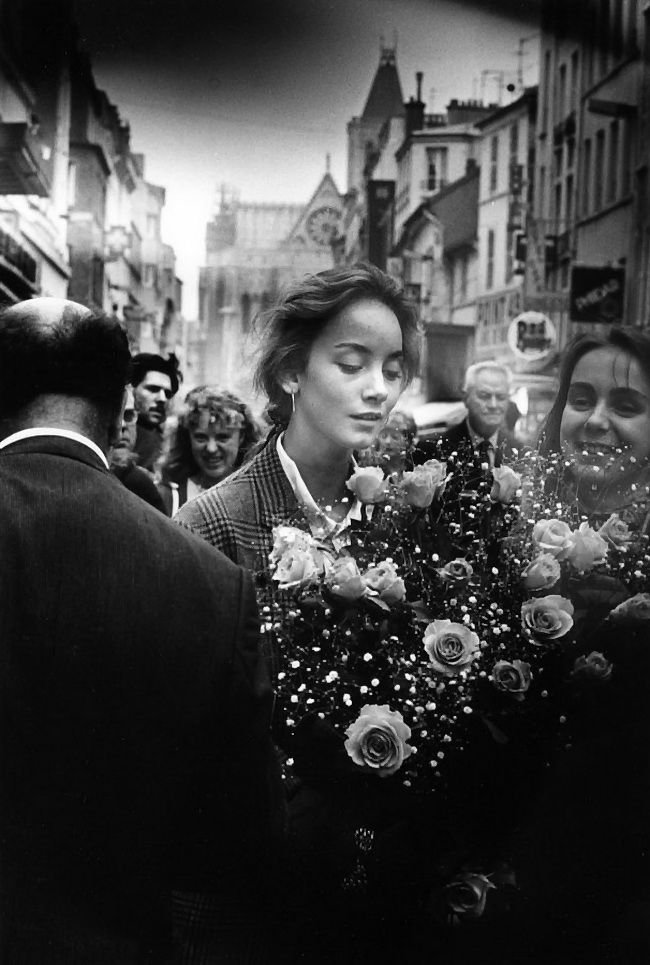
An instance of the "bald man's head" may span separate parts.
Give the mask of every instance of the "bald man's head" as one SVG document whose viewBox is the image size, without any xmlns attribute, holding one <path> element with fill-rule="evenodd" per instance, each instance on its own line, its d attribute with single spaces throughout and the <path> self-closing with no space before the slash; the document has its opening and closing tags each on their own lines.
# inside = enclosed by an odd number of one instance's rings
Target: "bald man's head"
<svg viewBox="0 0 650 965">
<path fill-rule="evenodd" d="M 31 317 L 35 325 L 41 325 L 45 328 L 55 326 L 64 316 L 82 318 L 93 313 L 88 308 L 77 302 L 60 298 L 40 296 L 20 302 L 5 310 L 5 316 L 10 318 L 15 317 Z"/>
<path fill-rule="evenodd" d="M 81 304 L 63 299 L 39 297 L 12 306 L 0 314 L 0 420 L 18 420 L 27 408 L 32 408 L 41 401 L 55 397 L 75 403 L 77 411 L 81 402 L 104 423 L 108 424 L 119 415 L 124 388 L 129 378 L 130 356 L 126 335 L 118 321 L 101 313 L 94 313 Z"/>
</svg>

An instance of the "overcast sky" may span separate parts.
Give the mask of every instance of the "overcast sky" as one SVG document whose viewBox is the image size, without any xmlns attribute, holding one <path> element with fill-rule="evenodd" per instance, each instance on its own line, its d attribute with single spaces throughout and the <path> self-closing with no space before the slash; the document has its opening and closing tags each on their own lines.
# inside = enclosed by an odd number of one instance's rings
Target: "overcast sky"
<svg viewBox="0 0 650 965">
<path fill-rule="evenodd" d="M 146 178 L 168 189 L 163 226 L 164 239 L 176 248 L 179 275 L 184 281 L 184 315 L 193 318 L 197 309 L 198 266 L 203 263 L 205 227 L 213 211 L 217 186 L 223 182 L 236 187 L 245 201 L 306 202 L 324 173 L 326 154 L 331 154 L 331 171 L 341 191 L 346 189 L 346 123 L 361 112 L 378 63 L 380 40 L 397 45 L 397 62 L 405 98 L 415 92 L 415 70 L 424 71 L 423 94 L 429 111 L 442 111 L 451 97 L 497 99 L 497 78 L 482 71 L 505 71 L 504 82 L 517 80 L 519 39 L 525 38 L 524 83 L 537 81 L 539 0 L 227 0 L 79 0 L 75 0 L 82 44 L 91 55 L 96 80 L 132 127 L 132 149 L 146 154 Z"/>
</svg>

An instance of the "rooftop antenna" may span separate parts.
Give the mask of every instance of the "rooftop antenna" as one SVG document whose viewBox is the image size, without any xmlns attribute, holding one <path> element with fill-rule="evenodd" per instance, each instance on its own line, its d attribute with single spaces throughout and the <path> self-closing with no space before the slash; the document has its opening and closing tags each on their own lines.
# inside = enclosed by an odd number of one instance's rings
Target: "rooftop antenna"
<svg viewBox="0 0 650 965">
<path fill-rule="evenodd" d="M 524 84 L 524 69 L 523 64 L 525 53 L 525 45 L 540 35 L 536 33 L 520 38 L 519 37 L 517 52 L 516 50 L 517 62 L 517 85 L 520 90 L 523 90 Z"/>
</svg>

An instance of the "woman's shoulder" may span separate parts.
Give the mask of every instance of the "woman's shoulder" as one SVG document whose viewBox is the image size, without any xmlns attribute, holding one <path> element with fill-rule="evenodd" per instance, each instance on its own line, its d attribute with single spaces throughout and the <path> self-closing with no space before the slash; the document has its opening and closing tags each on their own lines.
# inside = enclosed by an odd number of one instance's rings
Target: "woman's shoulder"
<svg viewBox="0 0 650 965">
<path fill-rule="evenodd" d="M 259 523 L 261 518 L 282 512 L 294 497 L 279 460 L 273 440 L 271 440 L 248 461 L 227 478 L 185 504 L 176 517 L 179 521 L 203 535 L 204 530 L 212 531 L 217 528 L 233 530 Z"/>
</svg>

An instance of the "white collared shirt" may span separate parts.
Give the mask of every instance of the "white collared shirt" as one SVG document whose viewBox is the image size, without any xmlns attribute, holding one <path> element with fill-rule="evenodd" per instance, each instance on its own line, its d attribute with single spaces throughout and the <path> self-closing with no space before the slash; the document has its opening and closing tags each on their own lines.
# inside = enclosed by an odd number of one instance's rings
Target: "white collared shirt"
<svg viewBox="0 0 650 965">
<path fill-rule="evenodd" d="M 286 452 L 282 444 L 284 432 L 277 438 L 277 453 L 283 469 L 296 498 L 305 511 L 313 535 L 318 538 L 328 537 L 334 541 L 350 524 L 351 520 L 361 520 L 362 503 L 355 496 L 350 507 L 344 519 L 338 521 L 328 516 L 324 510 L 316 503 L 303 480 L 296 464 Z M 352 456 L 353 469 L 358 465 Z"/>
<path fill-rule="evenodd" d="M 0 441 L 0 450 L 16 442 L 31 438 L 40 437 L 55 437 L 67 439 L 80 443 L 90 449 L 102 462 L 106 469 L 110 468 L 105 454 L 96 443 L 84 435 L 74 431 L 70 430 L 47 427 L 34 427 L 16 432 Z"/>
</svg>

